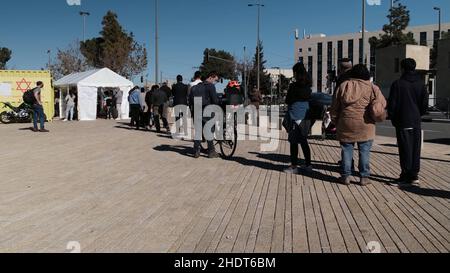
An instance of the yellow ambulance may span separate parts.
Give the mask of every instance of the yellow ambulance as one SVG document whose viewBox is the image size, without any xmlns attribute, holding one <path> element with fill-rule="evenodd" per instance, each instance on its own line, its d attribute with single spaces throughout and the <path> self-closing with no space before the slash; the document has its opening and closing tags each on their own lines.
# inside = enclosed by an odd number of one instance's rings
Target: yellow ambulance
<svg viewBox="0 0 450 273">
<path fill-rule="evenodd" d="M 50 122 L 54 116 L 55 110 L 55 95 L 50 71 L 19 70 L 0 70 L 0 102 L 8 102 L 15 106 L 19 106 L 23 101 L 23 96 L 24 92 L 35 87 L 37 82 L 41 80 L 44 84 L 44 87 L 41 93 L 41 98 L 46 116 Z M 0 112 L 8 110 L 4 108 L 3 104 L 0 104 Z"/>
</svg>

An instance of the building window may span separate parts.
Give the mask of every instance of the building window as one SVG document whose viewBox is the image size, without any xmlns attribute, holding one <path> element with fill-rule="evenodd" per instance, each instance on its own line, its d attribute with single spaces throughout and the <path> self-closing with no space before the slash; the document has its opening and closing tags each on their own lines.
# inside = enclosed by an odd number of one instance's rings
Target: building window
<svg viewBox="0 0 450 273">
<path fill-rule="evenodd" d="M 371 75 L 375 80 L 376 68 L 376 51 L 375 47 L 371 44 L 370 45 L 370 71 Z"/>
<path fill-rule="evenodd" d="M 359 40 L 359 63 L 362 64 L 363 62 L 363 57 L 364 59 L 363 52 L 363 41 L 361 37 Z"/>
<path fill-rule="evenodd" d="M 312 48 L 308 48 L 308 52 L 311 52 L 312 50 Z"/>
<path fill-rule="evenodd" d="M 330 72 L 333 68 L 333 42 L 328 42 L 327 45 L 327 68 Z"/>
<path fill-rule="evenodd" d="M 308 56 L 308 72 L 311 78 L 312 80 L 313 78 L 312 79 L 313 68 L 313 56 Z"/>
<path fill-rule="evenodd" d="M 354 63 L 354 40 L 352 39 L 353 40 L 348 40 L 348 58 L 352 61 L 350 62 Z"/>
<path fill-rule="evenodd" d="M 395 58 L 394 62 L 395 62 L 394 66 L 395 66 L 394 70 L 396 70 L 393 72 L 398 73 L 400 72 L 400 60 L 399 58 Z"/>
<path fill-rule="evenodd" d="M 434 33 L 433 37 L 434 41 L 440 40 L 439 39 L 439 31 L 434 31 Z"/>
<path fill-rule="evenodd" d="M 301 48 L 299 48 L 299 52 L 302 53 L 303 51 L 303 49 Z"/>
<path fill-rule="evenodd" d="M 343 41 L 338 41 L 338 61 L 342 60 L 343 58 Z"/>
<path fill-rule="evenodd" d="M 318 69 L 317 78 L 317 90 L 318 92 L 322 92 L 322 78 L 323 76 L 322 71 L 323 63 L 322 65 L 323 53 L 323 43 L 318 43 L 318 52 L 317 71 Z"/>
<path fill-rule="evenodd" d="M 420 45 L 425 46 L 427 46 L 427 32 L 421 32 L 420 35 Z"/>
<path fill-rule="evenodd" d="M 304 57 L 299 57 L 299 61 L 300 63 L 304 63 Z"/>
</svg>

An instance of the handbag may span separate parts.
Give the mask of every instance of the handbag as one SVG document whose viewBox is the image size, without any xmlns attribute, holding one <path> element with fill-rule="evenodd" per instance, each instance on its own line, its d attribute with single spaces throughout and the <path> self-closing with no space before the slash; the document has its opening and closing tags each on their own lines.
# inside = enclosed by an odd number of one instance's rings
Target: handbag
<svg viewBox="0 0 450 273">
<path fill-rule="evenodd" d="M 372 86 L 372 90 L 373 98 L 371 101 L 369 105 L 369 113 L 371 118 L 376 122 L 384 122 L 387 118 L 387 112 L 383 103 L 381 102 L 376 93 L 373 84 Z"/>
</svg>

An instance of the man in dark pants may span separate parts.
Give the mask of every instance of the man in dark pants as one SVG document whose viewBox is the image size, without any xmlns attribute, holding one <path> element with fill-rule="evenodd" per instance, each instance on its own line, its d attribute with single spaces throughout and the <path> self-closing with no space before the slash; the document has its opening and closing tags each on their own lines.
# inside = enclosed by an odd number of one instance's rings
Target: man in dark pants
<svg viewBox="0 0 450 273">
<path fill-rule="evenodd" d="M 165 117 L 164 110 L 165 104 L 167 101 L 167 93 L 162 90 L 162 89 L 158 87 L 159 88 L 151 88 L 155 90 L 152 95 L 152 105 L 153 109 L 155 126 L 158 134 L 159 133 L 161 132 L 160 122 L 160 118 L 162 119 L 164 128 L 169 132 L 170 132 L 170 130 L 167 118 Z"/>
<path fill-rule="evenodd" d="M 139 130 L 140 126 L 140 112 L 141 114 L 140 90 L 138 86 L 136 86 L 131 90 L 128 98 L 130 106 L 131 120 L 131 126 L 136 126 L 136 130 Z"/>
<path fill-rule="evenodd" d="M 185 110 L 187 107 L 188 101 L 188 89 L 189 89 L 188 85 L 184 84 L 183 82 L 183 78 L 180 74 L 177 77 L 177 83 L 172 86 L 172 91 L 174 98 L 173 97 L 174 107 L 183 107 Z M 179 113 L 175 118 L 175 119 L 176 124 L 179 120 L 183 118 L 183 113 Z M 187 128 L 184 123 L 183 126 L 185 127 L 185 131 Z"/>
<path fill-rule="evenodd" d="M 39 81 L 36 84 L 37 87 L 33 89 L 34 98 L 33 111 L 33 131 L 36 132 L 42 132 L 46 133 L 50 131 L 45 129 L 45 116 L 43 106 L 43 104 L 41 100 L 41 91 L 44 86 L 43 82 Z M 38 121 L 39 119 L 40 126 L 40 130 L 38 130 Z"/>
<path fill-rule="evenodd" d="M 419 183 L 419 179 L 422 135 L 421 126 L 421 117 L 426 113 L 428 106 L 428 93 L 423 80 L 420 75 L 416 71 L 416 63 L 414 59 L 407 58 L 401 62 L 401 66 L 403 74 L 401 78 L 393 83 L 391 87 L 388 103 L 388 113 L 393 125 L 396 129 L 397 139 L 399 150 L 400 161 L 402 172 L 398 180 L 399 186 L 406 187 Z"/>
<path fill-rule="evenodd" d="M 203 110 L 210 105 L 219 105 L 219 101 L 215 85 L 218 81 L 218 76 L 216 72 L 210 72 L 207 78 L 204 82 L 197 85 L 192 88 L 189 97 L 189 104 L 192 110 L 191 111 L 194 117 L 194 126 L 196 123 L 196 116 L 194 112 L 195 107 L 194 105 L 195 99 L 201 99 L 202 105 L 202 110 Z M 194 142 L 194 157 L 199 159 L 201 148 L 201 136 L 197 130 L 196 135 Z M 219 156 L 215 149 L 214 145 L 212 140 L 208 140 L 208 158 L 218 158 Z M 211 118 L 203 117 L 203 112 L 201 116 L 202 124 L 202 130 L 204 129 L 205 125 Z"/>
</svg>

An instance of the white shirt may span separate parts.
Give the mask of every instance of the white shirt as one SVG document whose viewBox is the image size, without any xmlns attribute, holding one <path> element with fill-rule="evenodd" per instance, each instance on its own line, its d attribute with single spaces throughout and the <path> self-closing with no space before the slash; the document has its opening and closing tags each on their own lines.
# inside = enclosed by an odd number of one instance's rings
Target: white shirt
<svg viewBox="0 0 450 273">
<path fill-rule="evenodd" d="M 203 82 L 199 79 L 194 81 L 190 83 L 189 82 L 188 94 L 189 94 L 192 88 L 193 87 Z"/>
</svg>

